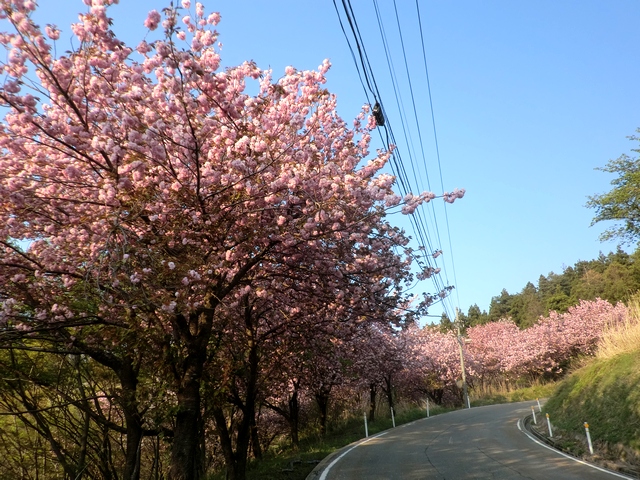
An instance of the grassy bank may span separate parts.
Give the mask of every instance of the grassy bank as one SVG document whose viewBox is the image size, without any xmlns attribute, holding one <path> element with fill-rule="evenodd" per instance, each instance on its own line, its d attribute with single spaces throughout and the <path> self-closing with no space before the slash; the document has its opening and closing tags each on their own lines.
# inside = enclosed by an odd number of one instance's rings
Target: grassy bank
<svg viewBox="0 0 640 480">
<path fill-rule="evenodd" d="M 584 431 L 584 422 L 588 422 L 592 437 L 611 444 L 619 443 L 640 450 L 640 351 L 622 354 L 608 359 L 598 359 L 569 376 L 558 388 L 545 406 L 545 411 L 549 413 L 554 424 L 563 429 L 579 432 Z"/>
<path fill-rule="evenodd" d="M 544 407 L 557 431 L 553 438 L 558 438 L 563 448 L 575 455 L 615 468 L 640 472 L 640 305 L 637 300 L 631 303 L 629 316 L 623 323 L 613 326 L 606 332 L 599 346 L 596 357 L 567 377 L 558 387 Z M 588 450 L 584 422 L 588 423 L 595 450 L 592 456 Z"/>
<path fill-rule="evenodd" d="M 552 395 L 556 388 L 557 384 L 553 382 L 541 384 L 515 390 L 510 390 L 500 391 L 480 397 L 474 398 L 473 393 L 471 396 L 471 407 L 480 406 L 525 401 L 546 398 Z"/>
<path fill-rule="evenodd" d="M 574 455 L 616 470 L 621 470 L 634 474 L 640 472 L 640 351 L 620 354 L 610 358 L 599 358 L 573 373 L 560 385 L 544 407 L 544 412 L 549 413 L 554 429 L 554 439 L 562 449 Z M 589 453 L 584 424 L 588 423 L 594 449 L 594 455 Z"/>
</svg>

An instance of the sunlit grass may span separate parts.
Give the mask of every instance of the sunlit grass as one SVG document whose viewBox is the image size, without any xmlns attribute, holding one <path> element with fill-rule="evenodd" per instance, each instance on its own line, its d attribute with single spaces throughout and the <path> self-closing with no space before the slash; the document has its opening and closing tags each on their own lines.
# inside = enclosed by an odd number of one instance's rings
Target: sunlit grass
<svg viewBox="0 0 640 480">
<path fill-rule="evenodd" d="M 559 384 L 556 390 L 544 407 L 544 411 L 549 414 L 554 428 L 554 439 L 564 449 L 577 456 L 581 456 L 612 469 L 622 469 L 635 475 L 640 473 L 640 297 L 636 295 L 629 303 L 627 317 L 606 327 L 597 347 L 595 358 L 585 358 L 581 366 Z M 584 422 L 588 423 L 595 451 L 592 456 L 588 450 Z"/>
<path fill-rule="evenodd" d="M 571 444 L 563 446 L 578 456 L 585 454 L 586 444 L 584 422 L 588 423 L 592 439 L 597 450 L 593 460 L 614 461 L 640 468 L 640 382 L 640 348 L 636 345 L 635 350 L 615 354 L 609 358 L 596 358 L 567 377 L 558 387 L 555 393 L 544 406 L 544 412 L 549 413 L 552 424 L 557 427 L 559 435 Z"/>
<path fill-rule="evenodd" d="M 603 359 L 611 358 L 617 355 L 638 350 L 640 347 L 640 298 L 634 297 L 629 304 L 629 312 L 623 321 L 608 326 L 604 331 L 601 339 L 598 345 L 596 356 Z"/>
<path fill-rule="evenodd" d="M 558 383 L 556 382 L 550 382 L 546 383 L 541 383 L 530 386 L 517 389 L 495 389 L 489 394 L 483 395 L 475 398 L 472 392 L 471 396 L 471 403 L 472 407 L 477 406 L 516 402 L 540 399 L 547 398 L 552 395 Z"/>
</svg>

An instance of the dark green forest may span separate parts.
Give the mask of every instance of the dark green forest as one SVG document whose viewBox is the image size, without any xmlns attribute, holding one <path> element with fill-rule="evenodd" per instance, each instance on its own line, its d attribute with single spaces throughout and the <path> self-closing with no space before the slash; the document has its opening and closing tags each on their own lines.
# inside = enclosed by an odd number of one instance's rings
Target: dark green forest
<svg viewBox="0 0 640 480">
<path fill-rule="evenodd" d="M 550 272 L 546 276 L 541 273 L 536 283 L 528 282 L 519 293 L 510 293 L 505 289 L 491 299 L 489 312 L 483 311 L 475 304 L 469 307 L 467 313 L 459 312 L 459 320 L 463 328 L 507 318 L 511 318 L 520 328 L 526 328 L 534 324 L 540 316 L 545 316 L 552 310 L 563 313 L 581 300 L 592 300 L 599 298 L 606 300 L 613 304 L 627 301 L 635 293 L 640 290 L 640 248 L 630 254 L 620 248 L 606 255 L 602 253 L 595 259 L 587 261 L 578 261 L 572 266 L 565 267 L 561 273 Z M 443 314 L 440 323 L 441 330 L 445 331 L 454 328 L 453 320 Z"/>
</svg>

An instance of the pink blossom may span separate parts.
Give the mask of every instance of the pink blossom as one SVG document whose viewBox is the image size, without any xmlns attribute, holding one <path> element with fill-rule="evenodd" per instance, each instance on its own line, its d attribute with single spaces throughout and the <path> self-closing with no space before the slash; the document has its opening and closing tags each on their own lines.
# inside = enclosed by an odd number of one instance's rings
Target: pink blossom
<svg viewBox="0 0 640 480">
<path fill-rule="evenodd" d="M 146 27 L 150 30 L 155 30 L 158 26 L 161 20 L 161 18 L 160 13 L 156 10 L 154 9 L 148 13 L 148 16 L 144 23 L 145 27 Z"/>
<path fill-rule="evenodd" d="M 459 198 L 463 198 L 463 197 L 465 193 L 465 189 L 454 189 L 454 191 L 450 193 L 446 192 L 444 192 L 443 197 L 444 201 L 448 203 L 454 203 L 455 200 Z"/>
<path fill-rule="evenodd" d="M 55 25 L 51 25 L 47 24 L 45 28 L 45 33 L 46 31 L 47 36 L 53 40 L 58 40 L 60 35 L 60 31 Z"/>
<path fill-rule="evenodd" d="M 325 90 L 328 61 L 312 72 L 289 68 L 279 81 L 250 61 L 219 71 L 220 57 L 215 46 L 219 13 L 208 15 L 209 26 L 201 24 L 204 8 L 196 5 L 197 22 L 187 20 L 193 49 L 174 48 L 178 7 L 149 12 L 144 26 L 153 31 L 165 17 L 166 36 L 137 45 L 143 61 L 130 59 L 131 49 L 111 31 L 105 7 L 114 0 L 87 0 L 92 7 L 72 29 L 81 40 L 72 54 L 57 55 L 52 38 L 39 33 L 24 11 L 5 27 L 17 30 L 11 40 L 1 92 L 15 107 L 6 111 L 0 135 L 0 198 L 2 238 L 34 238 L 28 252 L 0 249 L 2 301 L 0 317 L 3 327 L 13 328 L 17 312 L 32 312 L 33 332 L 62 328 L 78 336 L 73 348 L 90 348 L 121 358 L 136 357 L 145 347 L 150 359 L 140 363 L 140 378 L 145 380 L 144 408 L 156 400 L 156 385 L 174 395 L 158 420 L 170 425 L 184 422 L 175 412 L 186 407 L 177 390 L 215 371 L 221 373 L 211 385 L 213 407 L 225 407 L 222 393 L 242 383 L 246 354 L 255 344 L 260 351 L 261 396 L 281 386 L 288 393 L 293 382 L 319 394 L 349 382 L 342 358 L 357 361 L 350 352 L 356 343 L 363 358 L 374 354 L 367 341 L 380 346 L 389 365 L 400 368 L 400 347 L 392 331 L 368 329 L 371 324 L 401 323 L 392 308 L 412 279 L 410 262 L 402 254 L 409 240 L 385 218 L 386 210 L 400 201 L 393 191 L 394 177 L 381 172 L 389 160 L 389 151 L 369 154 L 370 132 L 358 123 L 352 129 L 337 113 L 336 97 Z M 178 358 L 195 358 L 195 378 L 171 362 Z M 405 207 L 412 211 L 429 197 L 409 195 Z M 442 363 L 438 376 L 449 380 L 448 363 L 431 359 L 433 364 Z M 123 388 L 104 364 L 105 378 L 114 378 L 113 390 Z M 39 91 L 39 95 L 19 95 L 21 86 Z M 124 341 L 118 331 L 133 333 L 135 341 Z M 394 369 L 380 364 L 379 373 L 392 374 Z M 45 338 L 62 338 L 61 348 L 69 349 L 63 334 Z M 89 317 L 96 325 L 76 327 Z M 366 373 L 371 382 L 380 378 L 375 371 Z M 20 1 L 6 0 L 4 10 Z M 221 348 L 212 348 L 212 333 Z M 439 339 L 443 348 L 452 338 Z M 435 265 L 426 274 L 437 274 Z"/>
<path fill-rule="evenodd" d="M 215 12 L 211 14 L 210 14 L 207 19 L 207 23 L 208 23 L 215 26 L 216 25 L 220 22 L 221 18 L 220 14 L 216 12 Z"/>
</svg>

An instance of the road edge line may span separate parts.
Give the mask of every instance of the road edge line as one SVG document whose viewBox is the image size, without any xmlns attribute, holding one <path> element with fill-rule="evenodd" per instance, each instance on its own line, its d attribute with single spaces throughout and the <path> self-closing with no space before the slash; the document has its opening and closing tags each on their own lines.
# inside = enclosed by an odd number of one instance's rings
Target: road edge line
<svg viewBox="0 0 640 480">
<path fill-rule="evenodd" d="M 341 459 L 354 449 L 368 442 L 369 441 L 389 433 L 390 430 L 386 430 L 370 437 L 363 439 L 345 451 L 340 454 L 337 458 L 333 459 L 326 468 L 324 468 L 318 480 L 325 480 L 328 473 L 335 464 Z"/>
</svg>

